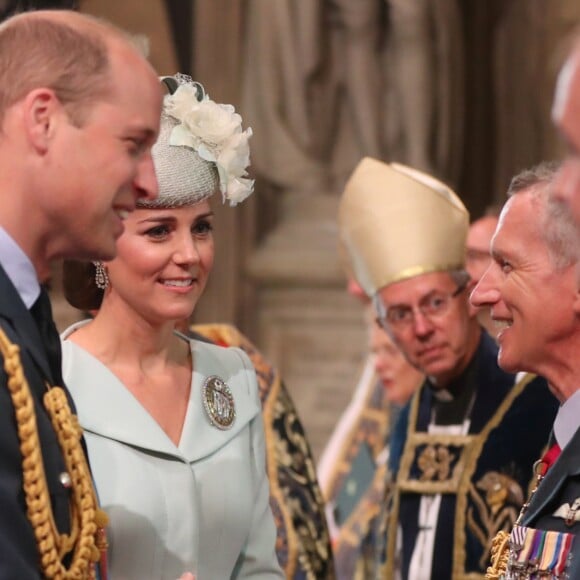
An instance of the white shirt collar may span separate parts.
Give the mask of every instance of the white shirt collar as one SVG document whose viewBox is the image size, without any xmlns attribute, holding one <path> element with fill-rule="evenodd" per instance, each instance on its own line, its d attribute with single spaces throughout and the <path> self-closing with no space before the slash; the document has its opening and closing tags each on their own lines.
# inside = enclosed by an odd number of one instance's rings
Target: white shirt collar
<svg viewBox="0 0 580 580">
<path fill-rule="evenodd" d="M 578 390 L 562 404 L 559 409 L 554 424 L 554 434 L 557 442 L 561 449 L 564 449 L 580 426 L 580 390 Z"/>
<path fill-rule="evenodd" d="M 32 306 L 40 294 L 40 286 L 34 266 L 28 257 L 9 234 L 0 225 L 0 263 L 28 309 Z"/>
</svg>

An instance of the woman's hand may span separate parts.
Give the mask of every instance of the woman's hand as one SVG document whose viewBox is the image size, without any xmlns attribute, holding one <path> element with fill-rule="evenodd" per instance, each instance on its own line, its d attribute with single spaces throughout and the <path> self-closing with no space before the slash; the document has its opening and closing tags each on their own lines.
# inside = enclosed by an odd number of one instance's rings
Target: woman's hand
<svg viewBox="0 0 580 580">
<path fill-rule="evenodd" d="M 183 574 L 178 580 L 195 580 L 195 576 L 191 573 L 189 572 L 187 572 Z"/>
</svg>

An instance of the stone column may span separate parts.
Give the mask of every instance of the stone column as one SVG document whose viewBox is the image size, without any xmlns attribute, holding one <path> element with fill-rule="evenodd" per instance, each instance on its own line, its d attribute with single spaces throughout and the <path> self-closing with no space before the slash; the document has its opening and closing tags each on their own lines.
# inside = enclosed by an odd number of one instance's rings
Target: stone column
<svg viewBox="0 0 580 580">
<path fill-rule="evenodd" d="M 338 257 L 338 243 L 336 219 L 338 200 L 336 196 L 292 193 L 284 196 L 282 203 L 283 220 L 250 257 L 247 272 L 256 292 L 255 301 L 256 329 L 257 341 L 269 359 L 279 368 L 293 398 L 308 434 L 315 456 L 319 457 L 340 415 L 349 402 L 367 350 L 367 334 L 364 326 L 362 306 L 346 293 L 346 282 Z"/>
<path fill-rule="evenodd" d="M 210 97 L 217 102 L 230 103 L 239 109 L 241 53 L 243 27 L 242 0 L 196 0 L 194 4 L 192 61 L 194 78 L 203 84 Z M 212 208 L 215 214 L 215 264 L 206 290 L 194 314 L 195 322 L 224 322 L 239 323 L 240 313 L 245 307 L 246 289 L 241 278 L 242 258 L 248 252 L 253 236 L 253 209 L 255 201 L 251 198 L 238 207 L 232 208 L 223 205 L 217 194 L 212 200 Z"/>
</svg>

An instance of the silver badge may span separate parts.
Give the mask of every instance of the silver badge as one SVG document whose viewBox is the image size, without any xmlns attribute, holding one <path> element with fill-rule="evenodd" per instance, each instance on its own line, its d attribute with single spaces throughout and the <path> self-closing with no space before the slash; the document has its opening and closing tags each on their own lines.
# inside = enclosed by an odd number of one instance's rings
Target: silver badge
<svg viewBox="0 0 580 580">
<path fill-rule="evenodd" d="M 202 394 L 203 404 L 211 423 L 220 429 L 224 430 L 228 429 L 233 425 L 236 415 L 233 395 L 227 384 L 219 376 L 209 376 L 204 382 L 202 390 Z"/>
<path fill-rule="evenodd" d="M 576 498 L 572 504 L 566 503 L 562 505 L 554 512 L 553 516 L 556 517 L 562 518 L 565 520 L 565 524 L 570 527 L 580 520 L 580 498 Z"/>
</svg>

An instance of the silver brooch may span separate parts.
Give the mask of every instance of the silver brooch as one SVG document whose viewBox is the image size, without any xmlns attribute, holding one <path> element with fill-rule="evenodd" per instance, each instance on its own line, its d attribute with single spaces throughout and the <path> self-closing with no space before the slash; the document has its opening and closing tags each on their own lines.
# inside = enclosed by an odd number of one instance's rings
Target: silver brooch
<svg viewBox="0 0 580 580">
<path fill-rule="evenodd" d="M 205 379 L 202 389 L 202 397 L 205 410 L 211 423 L 220 429 L 224 430 L 228 429 L 233 425 L 236 415 L 234 400 L 231 390 L 227 384 L 219 377 L 214 375 Z"/>
</svg>

